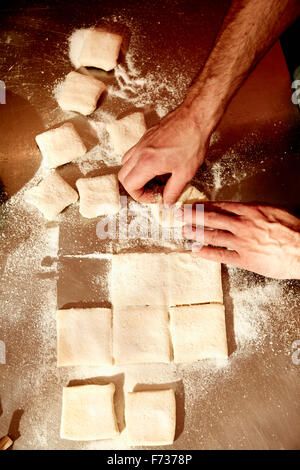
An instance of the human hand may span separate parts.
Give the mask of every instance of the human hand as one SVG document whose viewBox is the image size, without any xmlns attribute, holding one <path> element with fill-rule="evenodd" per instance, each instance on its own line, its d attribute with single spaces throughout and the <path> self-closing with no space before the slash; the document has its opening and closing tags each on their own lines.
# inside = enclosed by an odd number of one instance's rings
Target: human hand
<svg viewBox="0 0 300 470">
<path fill-rule="evenodd" d="M 192 225 L 183 227 L 183 234 L 186 238 L 204 243 L 211 246 L 193 246 L 192 250 L 195 255 L 210 260 L 240 267 L 268 277 L 280 279 L 300 279 L 300 220 L 285 210 L 271 206 L 256 204 L 246 204 L 231 202 L 204 202 L 204 228 L 195 226 L 196 216 L 196 209 L 192 208 Z"/>
<path fill-rule="evenodd" d="M 149 129 L 137 144 L 125 154 L 122 160 L 123 166 L 118 175 L 120 181 L 127 191 L 133 198 L 142 202 L 153 202 L 153 192 L 144 187 L 150 180 L 159 175 L 171 174 L 164 189 L 163 200 L 165 205 L 170 206 L 174 204 L 187 184 L 194 176 L 198 168 L 203 162 L 209 142 L 211 131 L 210 127 L 205 125 L 203 119 L 203 125 L 199 126 L 189 107 L 183 104 L 164 118 L 155 126 Z"/>
</svg>

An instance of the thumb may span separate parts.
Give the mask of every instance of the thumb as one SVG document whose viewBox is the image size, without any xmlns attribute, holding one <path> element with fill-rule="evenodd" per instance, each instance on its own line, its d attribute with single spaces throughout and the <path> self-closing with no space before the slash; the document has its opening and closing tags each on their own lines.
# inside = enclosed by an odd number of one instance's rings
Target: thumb
<svg viewBox="0 0 300 470">
<path fill-rule="evenodd" d="M 164 189 L 163 196 L 163 201 L 164 205 L 169 206 L 169 207 L 175 204 L 177 200 L 183 191 L 188 181 L 182 174 L 179 174 L 173 173 L 169 179 L 168 180 Z"/>
</svg>

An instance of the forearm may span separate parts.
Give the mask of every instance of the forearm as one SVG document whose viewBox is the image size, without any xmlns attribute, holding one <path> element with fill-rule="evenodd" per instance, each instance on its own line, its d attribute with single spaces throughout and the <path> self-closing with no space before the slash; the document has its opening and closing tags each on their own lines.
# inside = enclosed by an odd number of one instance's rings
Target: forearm
<svg viewBox="0 0 300 470">
<path fill-rule="evenodd" d="M 232 4 L 220 30 L 213 48 L 198 78 L 190 90 L 184 102 L 199 125 L 208 127 L 208 131 L 213 131 L 217 125 L 230 101 L 249 73 L 281 34 L 300 13 L 300 0 L 233 0 Z"/>
</svg>

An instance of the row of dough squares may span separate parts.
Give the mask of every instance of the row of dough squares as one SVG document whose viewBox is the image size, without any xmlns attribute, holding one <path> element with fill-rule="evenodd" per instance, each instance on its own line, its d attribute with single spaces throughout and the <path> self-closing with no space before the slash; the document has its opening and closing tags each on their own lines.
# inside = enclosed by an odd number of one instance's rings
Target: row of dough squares
<svg viewBox="0 0 300 470">
<path fill-rule="evenodd" d="M 112 309 L 102 308 L 57 310 L 57 333 L 58 343 L 57 360 L 58 366 L 71 366 L 84 365 L 95 366 L 109 364 L 167 363 L 171 361 L 173 354 L 175 363 L 191 362 L 207 358 L 214 358 L 227 357 L 227 345 L 224 306 L 220 304 L 204 304 L 169 308 L 162 306 L 119 306 Z"/>
<path fill-rule="evenodd" d="M 64 387 L 61 426 L 61 437 L 65 439 L 86 441 L 90 440 L 113 439 L 119 436 L 120 432 L 117 421 L 114 403 L 115 384 L 111 383 L 106 385 L 87 385 L 68 387 Z M 133 446 L 162 445 L 172 444 L 175 436 L 176 420 L 176 402 L 174 390 L 169 389 L 126 393 L 125 402 L 125 433 L 128 444 Z"/>
<path fill-rule="evenodd" d="M 161 362 L 187 362 L 210 357 L 222 357 L 227 356 L 226 330 L 220 265 L 193 256 L 189 253 L 171 252 L 173 253 L 126 253 L 112 256 L 110 279 L 112 308 L 72 309 L 59 310 L 57 314 L 58 344 L 58 366 L 117 364 Z"/>
</svg>

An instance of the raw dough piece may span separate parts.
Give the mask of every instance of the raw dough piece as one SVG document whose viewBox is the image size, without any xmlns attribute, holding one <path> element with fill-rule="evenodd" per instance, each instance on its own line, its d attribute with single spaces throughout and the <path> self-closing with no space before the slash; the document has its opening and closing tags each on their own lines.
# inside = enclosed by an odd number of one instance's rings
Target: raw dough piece
<svg viewBox="0 0 300 470">
<path fill-rule="evenodd" d="M 114 357 L 117 364 L 170 362 L 170 342 L 168 326 L 168 311 L 167 307 L 161 306 L 154 307 L 146 306 L 115 306 L 113 309 L 113 326 L 114 348 Z"/>
<path fill-rule="evenodd" d="M 110 32 L 95 28 L 85 30 L 83 45 L 79 57 L 79 61 L 81 65 L 95 67 L 108 71 L 112 70 L 116 67 L 122 41 L 122 36 Z"/>
<path fill-rule="evenodd" d="M 24 196 L 26 202 L 32 204 L 40 210 L 46 219 L 51 220 L 55 220 L 59 213 L 63 211 L 67 206 L 77 201 L 78 194 L 55 170 L 35 187 L 32 188 L 27 191 Z"/>
<path fill-rule="evenodd" d="M 84 115 L 89 115 L 96 109 L 97 103 L 100 96 L 106 87 L 104 83 L 97 79 L 91 76 L 72 71 L 66 77 L 61 89 L 57 100 L 59 105 L 63 110 L 70 111 L 76 111 Z"/>
<path fill-rule="evenodd" d="M 175 436 L 176 420 L 176 404 L 175 395 L 173 390 L 160 390 L 156 391 L 152 391 L 132 392 L 127 394 L 125 405 L 125 411 L 126 429 L 129 445 L 134 446 L 151 446 L 172 444 Z"/>
<path fill-rule="evenodd" d="M 176 203 L 173 207 L 169 208 L 164 208 L 161 195 L 158 203 L 148 204 L 151 210 L 153 215 L 163 227 L 181 227 L 184 225 L 184 221 L 179 220 L 175 219 L 174 214 L 178 208 L 182 207 L 185 204 L 193 204 L 197 202 L 201 203 L 201 202 L 209 200 L 208 199 L 205 194 L 201 192 L 195 187 L 190 184 L 188 184 L 178 199 Z"/>
<path fill-rule="evenodd" d="M 111 328 L 112 318 L 111 309 L 101 308 L 89 308 L 85 309 L 73 308 L 75 309 L 58 310 L 57 315 L 57 366 L 69 366 L 84 365 L 93 366 L 107 364 L 112 364 L 112 337 Z"/>
<path fill-rule="evenodd" d="M 221 275 L 221 264 L 196 257 L 188 253 L 131 253 L 112 255 L 112 273 L 111 282 L 112 302 L 113 306 L 120 305 L 167 305 L 174 306 L 194 303 L 223 302 Z"/>
<path fill-rule="evenodd" d="M 170 308 L 170 324 L 174 355 L 174 362 L 180 363 L 183 362 L 191 362 L 206 358 L 223 358 L 228 356 L 225 319 L 224 306 L 219 304 L 208 304 L 204 305 L 196 305 Z"/>
<path fill-rule="evenodd" d="M 80 208 L 79 210 L 82 216 L 88 218 L 93 218 L 108 214 L 114 214 L 118 212 L 120 207 L 119 196 L 119 188 L 117 176 L 113 174 L 90 178 L 81 178 L 76 181 L 76 185 L 78 189 L 80 197 Z"/>
<path fill-rule="evenodd" d="M 113 121 L 107 124 L 107 129 L 110 135 L 111 142 L 114 150 L 117 154 L 123 155 L 132 147 L 137 143 L 147 130 L 144 115 L 142 112 L 135 112 L 121 119 Z"/>
<path fill-rule="evenodd" d="M 55 168 L 59 166 L 81 157 L 87 152 L 87 148 L 82 141 L 77 131 L 72 123 L 66 123 L 57 128 L 49 130 L 36 136 L 35 139 L 39 147 L 42 154 L 45 166 L 49 168 Z"/>
<path fill-rule="evenodd" d="M 80 440 L 84 441 L 93 440 L 114 438 L 118 436 L 119 432 L 115 414 L 113 397 L 115 390 L 115 385 L 111 383 L 107 385 L 88 385 L 68 387 L 63 387 L 63 398 L 61 428 L 61 438 L 73 440 Z"/>
</svg>

